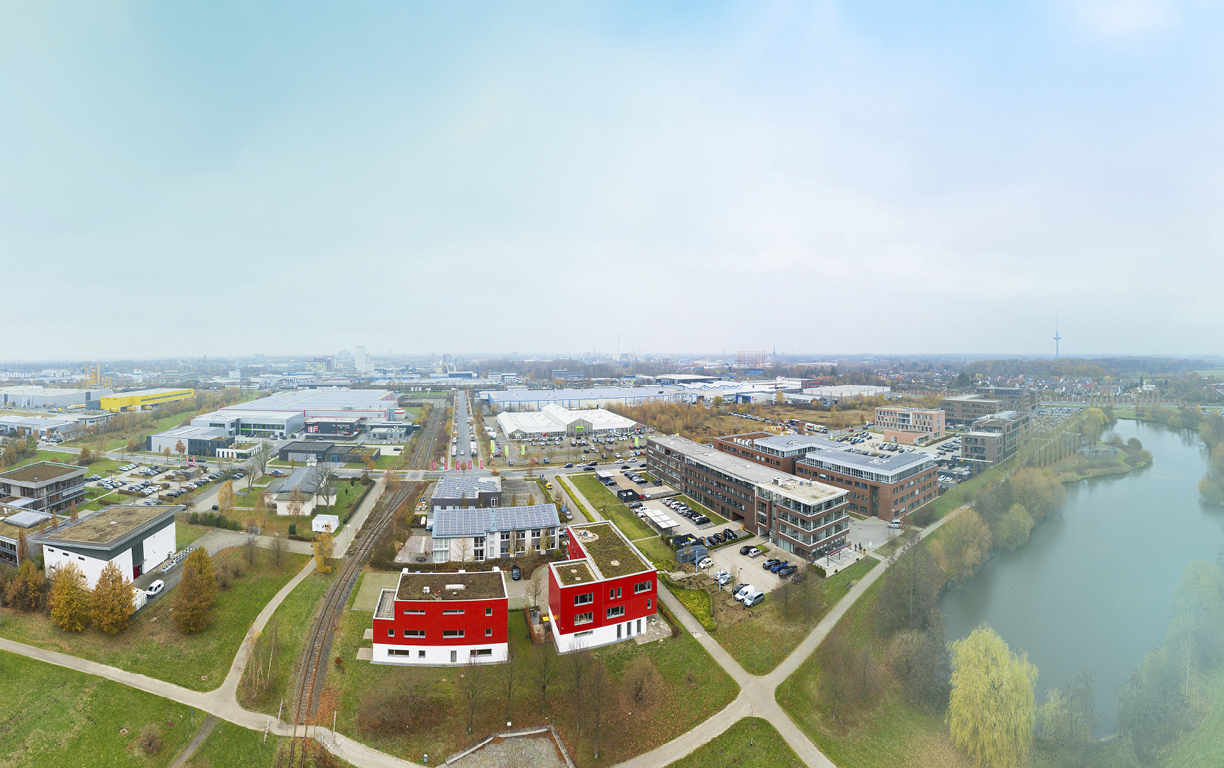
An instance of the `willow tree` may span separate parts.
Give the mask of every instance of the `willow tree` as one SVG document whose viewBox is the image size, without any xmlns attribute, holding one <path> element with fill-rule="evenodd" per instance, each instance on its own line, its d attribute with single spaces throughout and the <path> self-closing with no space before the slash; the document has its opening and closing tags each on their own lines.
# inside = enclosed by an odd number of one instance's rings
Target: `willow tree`
<svg viewBox="0 0 1224 768">
<path fill-rule="evenodd" d="M 1023 762 L 1031 747 L 1034 729 L 1034 690 L 1038 673 L 1036 667 L 1028 662 L 1026 654 L 1014 655 L 1003 639 L 986 624 L 982 624 L 966 638 L 952 644 L 952 688 L 949 700 L 947 719 L 953 742 L 979 764 L 993 768 L 1014 768 Z"/>
</svg>

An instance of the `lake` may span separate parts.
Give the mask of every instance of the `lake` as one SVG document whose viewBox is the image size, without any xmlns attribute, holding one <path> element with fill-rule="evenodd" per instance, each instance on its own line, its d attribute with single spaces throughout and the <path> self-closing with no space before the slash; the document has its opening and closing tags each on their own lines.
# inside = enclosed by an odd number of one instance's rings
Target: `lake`
<svg viewBox="0 0 1224 768">
<path fill-rule="evenodd" d="M 964 588 L 949 588 L 941 598 L 949 640 L 964 638 L 983 621 L 991 625 L 1015 652 L 1025 651 L 1039 672 L 1036 703 L 1040 706 L 1048 690 L 1067 683 L 1086 667 L 1094 672 L 1097 694 L 1097 714 L 1103 735 L 1116 729 L 1116 691 L 1147 652 L 1163 642 L 1172 594 L 1186 567 L 1194 560 L 1214 561 L 1224 540 L 1224 510 L 1200 504 L 1197 486 L 1206 469 L 1207 455 L 1195 435 L 1135 421 L 1119 421 L 1114 430 L 1125 439 L 1138 437 L 1155 458 L 1151 466 L 1128 475 L 1069 484 L 1064 509 L 1034 527 L 1030 541 L 1019 550 L 996 554 Z"/>
</svg>

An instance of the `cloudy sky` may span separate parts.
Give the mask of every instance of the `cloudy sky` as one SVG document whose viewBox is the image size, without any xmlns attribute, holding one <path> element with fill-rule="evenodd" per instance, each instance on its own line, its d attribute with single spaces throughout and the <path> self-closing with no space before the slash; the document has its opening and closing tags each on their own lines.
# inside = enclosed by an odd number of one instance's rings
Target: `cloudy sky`
<svg viewBox="0 0 1224 768">
<path fill-rule="evenodd" d="M 379 352 L 594 351 L 685 351 L 1048 353 L 1057 312 L 1065 353 L 1220 354 L 1224 319 L 1224 7 L 1208 1 L 857 2 L 849 3 L 360 3 L 3 3 L 0 37 L 0 283 L 4 288 L 0 359 L 330 352 L 360 344 Z"/>
</svg>

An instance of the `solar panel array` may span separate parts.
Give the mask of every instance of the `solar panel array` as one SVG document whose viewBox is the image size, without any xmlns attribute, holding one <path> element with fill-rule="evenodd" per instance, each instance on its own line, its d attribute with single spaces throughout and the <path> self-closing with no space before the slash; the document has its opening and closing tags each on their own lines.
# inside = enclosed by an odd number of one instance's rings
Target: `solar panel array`
<svg viewBox="0 0 1224 768">
<path fill-rule="evenodd" d="M 560 523 L 555 505 L 543 505 L 474 509 L 441 510 L 434 513 L 433 538 L 480 536 L 495 532 L 549 528 L 559 527 Z"/>
</svg>

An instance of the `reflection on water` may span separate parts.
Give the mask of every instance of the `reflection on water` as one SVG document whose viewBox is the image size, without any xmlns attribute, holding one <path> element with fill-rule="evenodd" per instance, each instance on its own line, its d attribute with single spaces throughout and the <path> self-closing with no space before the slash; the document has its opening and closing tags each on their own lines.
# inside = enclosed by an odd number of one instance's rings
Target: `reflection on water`
<svg viewBox="0 0 1224 768">
<path fill-rule="evenodd" d="M 1152 466 L 1126 476 L 1091 480 L 1069 485 L 1064 511 L 1035 526 L 1030 542 L 1016 551 L 997 554 L 965 588 L 947 590 L 940 603 L 947 616 L 948 640 L 966 637 L 981 621 L 991 624 L 1015 651 L 1024 651 L 1038 668 L 1037 703 L 1044 701 L 1046 690 L 1064 685 L 1084 668 L 1096 671 L 1097 711 L 1103 732 L 1112 732 L 1116 724 L 1116 690 L 1145 653 L 1162 642 L 1173 590 L 1189 562 L 1200 559 L 1213 561 L 1224 540 L 1224 510 L 1200 504 L 1197 488 L 1208 459 L 1195 435 L 1130 421 L 1120 421 L 1115 430 L 1125 439 L 1138 437 L 1155 458 Z"/>
</svg>

